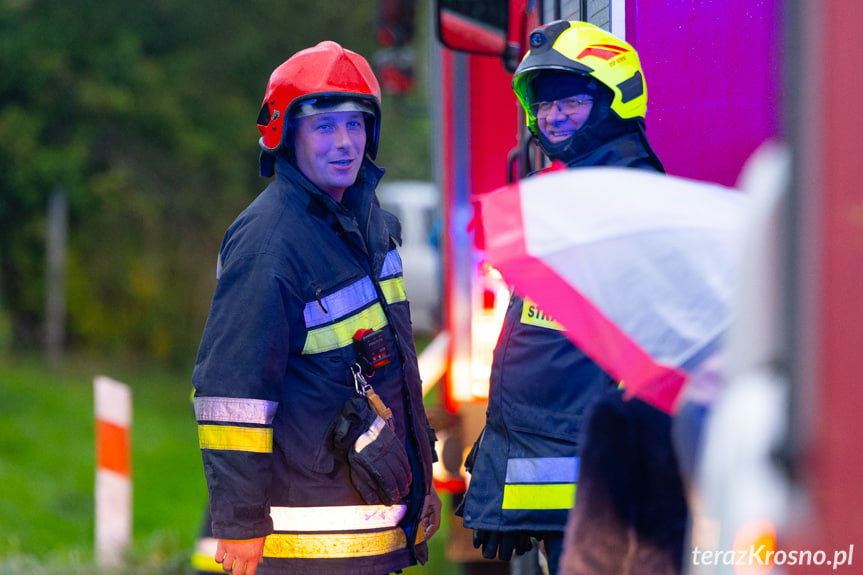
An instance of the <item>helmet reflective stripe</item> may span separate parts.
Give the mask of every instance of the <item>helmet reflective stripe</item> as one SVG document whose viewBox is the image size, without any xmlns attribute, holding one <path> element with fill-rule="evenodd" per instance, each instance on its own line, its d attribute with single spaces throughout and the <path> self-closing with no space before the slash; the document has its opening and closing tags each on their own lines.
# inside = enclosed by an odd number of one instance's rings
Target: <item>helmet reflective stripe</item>
<svg viewBox="0 0 863 575">
<path fill-rule="evenodd" d="M 528 126 L 535 133 L 537 120 L 529 108 L 534 98 L 532 84 L 537 75 L 544 70 L 559 70 L 592 77 L 609 89 L 613 96 L 610 106 L 611 111 L 624 121 L 645 118 L 647 99 L 646 85 L 637 52 L 632 46 L 600 28 L 584 22 L 556 21 L 532 31 L 530 38 L 531 47 L 518 67 L 513 78 L 513 89 L 526 112 Z"/>
<path fill-rule="evenodd" d="M 387 506 L 383 505 L 359 505 L 357 506 L 298 507 L 271 507 L 270 512 L 273 522 L 273 528 L 277 531 L 327 531 L 376 529 L 397 526 L 406 513 L 406 505 Z"/>
</svg>

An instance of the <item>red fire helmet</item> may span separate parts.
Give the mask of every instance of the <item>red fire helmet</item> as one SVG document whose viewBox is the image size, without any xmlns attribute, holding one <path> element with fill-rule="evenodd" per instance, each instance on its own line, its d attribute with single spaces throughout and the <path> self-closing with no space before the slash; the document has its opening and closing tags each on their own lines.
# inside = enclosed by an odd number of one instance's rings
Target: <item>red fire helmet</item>
<svg viewBox="0 0 863 575">
<path fill-rule="evenodd" d="M 332 41 L 324 41 L 313 47 L 299 51 L 274 70 L 270 77 L 257 123 L 261 136 L 259 142 L 262 149 L 268 152 L 276 152 L 286 144 L 290 145 L 289 133 L 290 125 L 286 121 L 301 103 L 321 99 L 353 99 L 365 104 L 362 109 L 371 108 L 373 112 L 366 122 L 367 136 L 366 151 L 373 160 L 377 155 L 380 127 L 380 86 L 367 61 L 361 56 Z"/>
</svg>

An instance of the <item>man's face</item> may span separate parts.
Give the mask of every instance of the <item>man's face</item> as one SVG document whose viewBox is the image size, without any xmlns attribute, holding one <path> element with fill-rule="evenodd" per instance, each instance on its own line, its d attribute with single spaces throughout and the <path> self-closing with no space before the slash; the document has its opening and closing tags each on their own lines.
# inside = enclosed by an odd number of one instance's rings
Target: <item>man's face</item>
<svg viewBox="0 0 863 575">
<path fill-rule="evenodd" d="M 569 138 L 583 126 L 589 117 L 593 104 L 593 96 L 585 94 L 576 94 L 567 98 L 550 102 L 541 102 L 536 105 L 537 127 L 546 138 L 553 143 L 559 143 Z"/>
<path fill-rule="evenodd" d="M 363 159 L 366 141 L 366 134 L 363 113 L 354 111 L 319 114 L 300 118 L 294 122 L 294 140 L 297 168 L 323 191 L 340 201 L 346 188 L 355 182 Z"/>
</svg>

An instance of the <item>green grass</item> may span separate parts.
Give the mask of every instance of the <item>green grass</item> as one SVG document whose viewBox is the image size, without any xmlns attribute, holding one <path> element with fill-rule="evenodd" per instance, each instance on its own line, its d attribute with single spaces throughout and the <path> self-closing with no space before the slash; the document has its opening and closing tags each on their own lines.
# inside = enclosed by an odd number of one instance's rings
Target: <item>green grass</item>
<svg viewBox="0 0 863 575">
<path fill-rule="evenodd" d="M 196 428 L 189 401 L 191 385 L 184 374 L 141 369 L 130 373 L 86 365 L 48 369 L 33 361 L 0 365 L 0 539 L 0 573 L 31 573 L 37 564 L 48 574 L 53 565 L 66 571 L 76 565 L 92 569 L 94 538 L 94 509 L 95 453 L 92 379 L 97 374 L 107 375 L 130 385 L 133 397 L 132 452 L 133 504 L 133 545 L 130 561 L 162 566 L 185 564 L 184 557 L 193 544 L 207 496 L 197 445 Z"/>
<path fill-rule="evenodd" d="M 66 362 L 62 368 L 49 369 L 36 360 L 0 361 L 0 575 L 80 575 L 98 572 L 94 565 L 94 428 L 92 379 L 97 375 L 106 375 L 130 385 L 133 397 L 132 451 L 133 501 L 133 542 L 125 568 L 111 573 L 176 575 L 192 573 L 187 561 L 199 529 L 207 495 L 197 442 L 197 431 L 190 403 L 190 370 L 172 372 L 149 368 L 109 367 L 101 362 Z M 445 508 L 444 527 L 430 543 L 430 563 L 404 571 L 406 575 L 459 573 L 458 567 L 448 563 L 443 550 L 450 511 Z"/>
</svg>

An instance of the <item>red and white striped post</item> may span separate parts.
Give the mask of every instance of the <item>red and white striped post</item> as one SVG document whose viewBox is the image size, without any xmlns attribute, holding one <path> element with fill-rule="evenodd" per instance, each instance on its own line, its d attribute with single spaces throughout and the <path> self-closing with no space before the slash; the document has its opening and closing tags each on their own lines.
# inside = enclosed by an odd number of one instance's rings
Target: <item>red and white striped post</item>
<svg viewBox="0 0 863 575">
<path fill-rule="evenodd" d="M 131 448 L 130 434 L 132 410 L 131 391 L 127 385 L 104 376 L 97 376 L 94 380 L 95 432 L 96 448 L 95 515 L 95 541 L 97 562 L 104 565 L 115 565 L 120 563 L 131 539 L 132 515 Z"/>
</svg>

